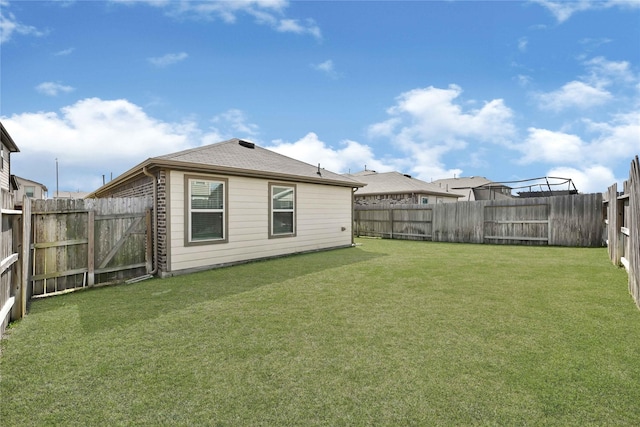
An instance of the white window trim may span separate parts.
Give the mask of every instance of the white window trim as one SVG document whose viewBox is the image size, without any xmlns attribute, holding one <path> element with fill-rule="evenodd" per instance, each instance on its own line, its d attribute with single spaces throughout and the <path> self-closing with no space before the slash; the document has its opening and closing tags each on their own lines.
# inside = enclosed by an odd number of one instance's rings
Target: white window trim
<svg viewBox="0 0 640 427">
<path fill-rule="evenodd" d="M 184 179 L 185 191 L 184 190 L 185 198 L 184 202 L 185 208 L 185 246 L 189 246 L 215 244 L 228 242 L 228 179 L 218 177 L 185 175 Z M 208 185 L 211 183 L 218 183 L 223 185 L 223 209 L 195 209 L 196 212 L 209 213 L 222 213 L 222 237 L 209 239 L 193 240 L 192 233 L 192 218 L 191 197 L 191 183 L 195 181 L 205 181 Z"/>
<path fill-rule="evenodd" d="M 270 182 L 268 186 L 269 208 L 269 238 L 295 237 L 297 234 L 297 187 L 295 184 L 287 183 Z M 283 187 L 292 189 L 293 193 L 293 209 L 277 209 L 273 208 L 273 187 Z M 273 223 L 274 219 L 274 213 L 278 212 L 293 213 L 293 228 L 292 232 L 282 233 L 274 233 L 274 227 Z"/>
</svg>

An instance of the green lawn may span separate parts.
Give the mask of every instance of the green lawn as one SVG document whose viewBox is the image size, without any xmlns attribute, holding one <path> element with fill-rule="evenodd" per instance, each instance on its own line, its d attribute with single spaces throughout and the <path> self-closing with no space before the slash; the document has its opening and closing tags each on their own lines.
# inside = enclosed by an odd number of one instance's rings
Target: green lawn
<svg viewBox="0 0 640 427">
<path fill-rule="evenodd" d="M 4 426 L 51 425 L 227 425 L 231 426 L 330 425 L 558 425 L 640 425 L 640 314 L 628 292 L 626 272 L 611 265 L 605 249 L 473 245 L 362 239 L 356 248 L 282 258 L 167 279 L 90 290 L 32 302 L 30 315 L 10 328 L 0 356 L 0 423 Z"/>
</svg>

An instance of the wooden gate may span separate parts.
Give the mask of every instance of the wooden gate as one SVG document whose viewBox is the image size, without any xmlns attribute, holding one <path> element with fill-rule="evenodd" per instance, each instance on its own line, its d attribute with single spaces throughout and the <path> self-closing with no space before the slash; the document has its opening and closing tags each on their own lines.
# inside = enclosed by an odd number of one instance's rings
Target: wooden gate
<svg viewBox="0 0 640 427">
<path fill-rule="evenodd" d="M 151 212 L 152 200 L 148 198 L 130 198 L 124 199 L 32 200 L 31 258 L 31 297 L 46 296 L 95 285 L 120 282 L 147 274 L 151 269 L 152 262 L 151 239 Z"/>
</svg>

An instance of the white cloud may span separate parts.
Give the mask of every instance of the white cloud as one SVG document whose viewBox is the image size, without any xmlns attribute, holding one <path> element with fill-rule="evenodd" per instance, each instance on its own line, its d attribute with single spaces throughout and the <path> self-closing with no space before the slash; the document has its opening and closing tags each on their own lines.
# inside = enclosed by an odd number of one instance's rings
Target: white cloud
<svg viewBox="0 0 640 427">
<path fill-rule="evenodd" d="M 545 7 L 553 14 L 557 21 L 561 23 L 569 19 L 576 12 L 588 10 L 594 7 L 591 3 L 593 2 L 589 0 L 565 1 L 533 0 L 535 2 Z"/>
<path fill-rule="evenodd" d="M 595 176 L 610 180 L 612 176 L 611 170 L 640 152 L 640 123 L 639 80 L 628 61 L 611 61 L 603 57 L 596 57 L 591 59 L 582 59 L 586 72 L 580 79 L 568 83 L 556 91 L 535 95 L 541 108 L 550 110 L 557 113 L 570 109 L 580 110 L 581 114 L 592 113 L 601 113 L 600 110 L 587 111 L 591 108 L 606 104 L 612 110 L 607 115 L 599 114 L 593 118 L 586 116 L 572 122 L 570 126 L 565 123 L 564 131 L 530 128 L 524 142 L 516 147 L 522 152 L 521 163 L 546 163 L 557 167 L 570 167 L 580 171 L 585 182 L 588 177 L 593 182 L 601 182 Z M 571 129 L 570 134 L 565 129 Z"/>
<path fill-rule="evenodd" d="M 1 118 L 3 123 L 20 149 L 19 155 L 12 159 L 12 172 L 44 183 L 51 182 L 51 175 L 45 175 L 45 166 L 57 158 L 66 171 L 73 169 L 74 182 L 62 181 L 64 187 L 75 190 L 77 186 L 84 191 L 96 190 L 100 175 L 113 172 L 117 175 L 149 157 L 160 155 L 188 148 L 201 135 L 192 123 L 166 123 L 150 117 L 138 106 L 124 99 L 112 100 L 103 100 L 96 98 L 87 98 L 79 101 L 56 112 L 23 113 Z M 83 183 L 76 184 L 78 176 Z"/>
<path fill-rule="evenodd" d="M 618 83 L 624 84 L 627 83 L 632 83 L 637 80 L 630 68 L 629 62 L 625 61 L 610 61 L 603 57 L 596 57 L 586 61 L 584 63 L 589 73 L 586 79 L 595 85 L 603 86 Z"/>
<path fill-rule="evenodd" d="M 12 12 L 8 11 L 9 1 L 5 0 L 0 0 L 0 8 L 2 9 L 2 13 L 0 13 L 0 44 L 7 42 L 12 38 L 14 34 L 25 35 L 44 36 L 45 32 L 39 30 L 35 27 L 20 23 Z"/>
<path fill-rule="evenodd" d="M 627 113 L 615 115 L 610 122 L 596 122 L 589 120 L 584 120 L 591 132 L 597 133 L 597 137 L 591 142 L 589 150 L 590 156 L 594 159 L 609 163 L 614 161 L 632 157 L 640 153 L 640 110 Z"/>
<path fill-rule="evenodd" d="M 523 37 L 518 40 L 518 48 L 521 52 L 525 52 L 527 50 L 528 44 L 528 39 L 525 37 Z"/>
<path fill-rule="evenodd" d="M 334 148 L 321 141 L 315 133 L 311 132 L 299 140 L 291 143 L 280 140 L 276 140 L 264 147 L 271 150 L 313 165 L 320 164 L 321 168 L 338 173 L 353 173 L 362 170 L 366 167 L 381 172 L 394 170 L 393 165 L 376 159 L 370 147 L 351 140 L 342 140 L 340 148 Z"/>
<path fill-rule="evenodd" d="M 35 87 L 36 90 L 41 93 L 50 96 L 56 96 L 61 93 L 69 93 L 75 90 L 72 86 L 66 86 L 59 83 L 51 82 L 43 82 Z"/>
<path fill-rule="evenodd" d="M 330 59 L 321 63 L 312 65 L 313 68 L 319 71 L 324 73 L 330 77 L 334 79 L 340 78 L 340 74 L 335 70 L 334 62 Z"/>
<path fill-rule="evenodd" d="M 615 177 L 611 169 L 601 165 L 595 165 L 579 169 L 570 167 L 559 167 L 553 168 L 548 171 L 547 176 L 566 178 L 570 178 L 573 182 L 577 190 L 581 193 L 597 193 L 606 191 L 609 186 L 613 183 L 620 180 Z"/>
<path fill-rule="evenodd" d="M 608 91 L 599 87 L 595 87 L 580 81 L 573 81 L 566 84 L 556 91 L 545 93 L 540 93 L 535 96 L 539 103 L 539 108 L 555 111 L 560 111 L 572 108 L 586 109 L 604 104 L 613 99 L 613 95 Z"/>
<path fill-rule="evenodd" d="M 226 23 L 231 24 L 236 22 L 239 14 L 246 14 L 254 17 L 256 23 L 269 26 L 275 31 L 310 35 L 317 39 L 322 39 L 321 31 L 313 19 L 300 20 L 283 16 L 289 2 L 285 0 L 246 0 L 238 1 L 220 0 L 196 1 L 182 0 L 178 1 L 162 0 L 111 0 L 117 3 L 133 5 L 138 4 L 145 4 L 156 7 L 163 8 L 169 16 L 182 18 L 187 17 L 209 20 L 219 19 Z"/>
<path fill-rule="evenodd" d="M 554 16 L 559 23 L 562 23 L 569 19 L 574 13 L 590 10 L 596 10 L 614 7 L 619 7 L 623 9 L 627 9 L 640 8 L 640 3 L 636 0 L 603 0 L 599 1 L 587 0 L 561 1 L 543 0 L 533 0 L 534 2 L 539 4 L 548 9 Z"/>
<path fill-rule="evenodd" d="M 615 99 L 620 106 L 622 99 L 628 97 L 630 91 L 640 82 L 638 77 L 632 71 L 630 63 L 626 61 L 612 61 L 601 56 L 590 59 L 582 59 L 582 64 L 585 68 L 586 73 L 575 80 L 565 84 L 559 89 L 550 92 L 533 94 L 534 99 L 538 101 L 539 108 L 558 112 L 570 109 L 584 110 L 603 105 Z"/>
<path fill-rule="evenodd" d="M 369 136 L 375 138 L 389 138 L 393 137 L 396 130 L 402 123 L 402 119 L 399 117 L 395 117 L 385 121 L 373 124 L 369 126 L 368 131 Z"/>
<path fill-rule="evenodd" d="M 281 19 L 275 29 L 280 32 L 289 32 L 297 34 L 308 34 L 312 36 L 317 39 L 322 39 L 322 34 L 320 29 L 317 25 L 313 19 L 307 19 L 303 22 L 298 20 L 290 19 Z"/>
<path fill-rule="evenodd" d="M 370 136 L 388 139 L 398 148 L 403 151 L 409 160 L 412 174 L 423 180 L 429 180 L 461 174 L 461 169 L 447 169 L 442 162 L 443 156 L 449 152 L 465 150 L 471 144 L 487 142 L 503 144 L 509 146 L 516 132 L 512 119 L 513 113 L 500 98 L 486 102 L 481 108 L 465 110 L 457 100 L 463 90 L 455 85 L 450 85 L 446 90 L 432 87 L 411 90 L 400 95 L 396 100 L 396 104 L 386 111 L 391 116 L 388 120 L 371 125 L 368 130 Z"/>
<path fill-rule="evenodd" d="M 228 139 L 235 138 L 242 138 L 251 139 L 259 135 L 259 128 L 257 124 L 249 123 L 245 113 L 241 110 L 237 109 L 231 109 L 215 116 L 210 121 L 216 125 L 210 131 L 210 135 L 207 139 L 213 142 L 217 142 Z M 218 141 L 213 141 L 215 135 Z"/>
<path fill-rule="evenodd" d="M 188 54 L 184 52 L 178 53 L 171 53 L 158 57 L 151 57 L 147 60 L 152 64 L 158 67 L 165 67 L 182 61 L 188 58 Z"/>
<path fill-rule="evenodd" d="M 519 74 L 515 78 L 515 79 L 521 87 L 529 87 L 532 81 L 532 77 L 531 76 Z"/>
<path fill-rule="evenodd" d="M 609 38 L 591 38 L 587 37 L 580 40 L 579 43 L 585 47 L 586 49 L 590 51 L 598 48 L 601 46 L 612 42 L 613 40 Z"/>
<path fill-rule="evenodd" d="M 67 56 L 71 54 L 76 49 L 74 48 L 68 48 L 63 50 L 55 52 L 54 55 L 55 56 Z"/>
<path fill-rule="evenodd" d="M 431 152 L 426 151 L 422 152 L 416 153 L 409 170 L 414 177 L 422 180 L 428 182 L 439 179 L 450 178 L 462 176 L 463 170 L 459 168 L 448 168 L 441 162 L 437 160 L 439 157 L 439 153 L 434 153 L 433 157 Z"/>
<path fill-rule="evenodd" d="M 20 141 L 21 151 L 40 152 L 63 156 L 70 162 L 77 163 L 116 160 L 142 161 L 144 156 L 176 151 L 181 148 L 186 148 L 190 127 L 184 124 L 165 123 L 148 116 L 140 107 L 124 99 L 114 100 L 102 100 L 98 98 L 88 98 L 62 108 L 59 113 L 51 112 L 26 113 L 14 115 L 4 120 L 11 125 L 13 138 Z"/>
<path fill-rule="evenodd" d="M 608 164 L 612 164 L 623 159 L 630 158 L 640 152 L 640 111 L 617 115 L 609 122 L 594 122 L 586 119 L 587 131 L 596 135 L 590 141 L 585 141 L 577 135 L 543 129 L 533 128 L 528 129 L 529 134 L 524 143 L 517 148 L 524 154 L 521 163 L 544 162 L 555 164 L 580 164 L 586 162 Z"/>
<path fill-rule="evenodd" d="M 404 126 L 402 132 L 406 135 L 412 135 L 424 140 L 445 141 L 460 138 L 479 138 L 485 141 L 496 141 L 512 135 L 514 130 L 513 126 L 510 120 L 512 116 L 511 110 L 505 106 L 503 100 L 499 99 L 486 102 L 482 108 L 464 111 L 461 105 L 454 102 L 462 93 L 462 89 L 455 85 L 450 85 L 448 89 L 441 89 L 432 87 L 411 90 L 400 95 L 397 99 L 397 104 L 389 109 L 388 113 L 396 118 L 402 118 Z"/>
<path fill-rule="evenodd" d="M 560 132 L 556 132 L 544 129 L 532 128 L 528 129 L 529 134 L 527 138 L 520 148 L 524 155 L 520 162 L 524 163 L 543 162 L 555 164 L 569 163 L 570 164 L 580 164 L 584 159 L 586 145 L 578 136 Z"/>
</svg>

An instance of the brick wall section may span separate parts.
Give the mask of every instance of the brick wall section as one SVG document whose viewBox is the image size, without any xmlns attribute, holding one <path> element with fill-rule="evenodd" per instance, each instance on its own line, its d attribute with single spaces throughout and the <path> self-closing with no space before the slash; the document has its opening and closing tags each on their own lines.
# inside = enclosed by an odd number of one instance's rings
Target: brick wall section
<svg viewBox="0 0 640 427">
<path fill-rule="evenodd" d="M 110 191 L 107 197 L 119 198 L 153 196 L 153 182 L 151 178 L 146 176 L 140 178 L 133 181 L 121 184 Z"/>
<path fill-rule="evenodd" d="M 158 257 L 157 264 L 159 271 L 167 271 L 167 256 L 168 252 L 167 247 L 168 243 L 167 232 L 167 170 L 161 170 L 155 174 L 158 182 L 157 195 L 157 217 L 152 216 L 152 221 L 157 220 L 157 236 L 152 236 L 153 239 L 157 239 Z M 107 197 L 111 197 L 116 198 L 153 196 L 153 181 L 149 176 L 144 176 L 132 181 L 127 182 L 113 188 Z"/>
<path fill-rule="evenodd" d="M 168 256 L 167 258 L 168 250 L 167 205 L 167 170 L 160 170 L 158 174 L 157 205 L 157 214 L 158 228 L 157 232 L 158 264 L 159 271 L 168 271 Z"/>
</svg>

